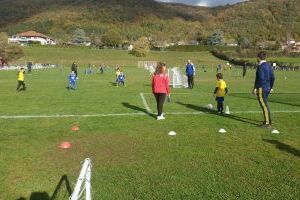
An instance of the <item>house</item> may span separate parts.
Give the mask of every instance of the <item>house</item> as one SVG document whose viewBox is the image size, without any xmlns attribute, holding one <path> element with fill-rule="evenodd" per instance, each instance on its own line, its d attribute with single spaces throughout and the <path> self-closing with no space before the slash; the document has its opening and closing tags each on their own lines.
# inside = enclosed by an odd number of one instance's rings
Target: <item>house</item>
<svg viewBox="0 0 300 200">
<path fill-rule="evenodd" d="M 22 45 L 26 45 L 29 43 L 39 43 L 42 45 L 56 45 L 56 44 L 55 40 L 41 33 L 40 33 L 33 31 L 28 31 L 18 34 L 14 35 L 10 38 L 9 39 L 9 43 L 14 43 Z"/>
<path fill-rule="evenodd" d="M 295 40 L 288 40 L 285 45 L 282 45 L 282 50 L 288 50 L 290 52 L 294 52 L 299 53 L 300 51 L 300 42 L 296 42 Z"/>
</svg>

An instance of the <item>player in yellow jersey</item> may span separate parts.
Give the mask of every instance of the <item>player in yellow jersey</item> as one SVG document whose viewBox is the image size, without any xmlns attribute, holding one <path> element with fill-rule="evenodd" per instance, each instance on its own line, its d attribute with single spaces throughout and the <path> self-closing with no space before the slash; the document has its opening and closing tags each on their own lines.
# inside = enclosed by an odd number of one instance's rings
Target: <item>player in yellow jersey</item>
<svg viewBox="0 0 300 200">
<path fill-rule="evenodd" d="M 26 87 L 24 81 L 24 77 L 25 71 L 23 67 L 21 67 L 17 74 L 17 78 L 18 82 L 17 89 L 15 90 L 19 91 L 23 90 L 24 92 L 26 89 Z M 21 85 L 22 87 L 20 90 Z"/>
<path fill-rule="evenodd" d="M 216 87 L 214 92 L 215 98 L 216 96 L 217 105 L 217 109 L 218 113 L 223 113 L 224 108 L 223 104 L 225 95 L 229 92 L 228 91 L 226 83 L 223 79 L 223 74 L 221 73 L 217 73 L 216 78 L 217 78 Z"/>
</svg>

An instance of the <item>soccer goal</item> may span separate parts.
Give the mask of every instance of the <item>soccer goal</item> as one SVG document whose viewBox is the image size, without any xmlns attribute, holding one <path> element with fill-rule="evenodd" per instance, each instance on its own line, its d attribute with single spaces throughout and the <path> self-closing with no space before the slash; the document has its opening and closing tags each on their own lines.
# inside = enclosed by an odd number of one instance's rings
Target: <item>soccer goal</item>
<svg viewBox="0 0 300 200">
<path fill-rule="evenodd" d="M 170 81 L 169 85 L 170 85 L 174 88 L 186 88 L 188 87 L 187 76 L 182 74 L 179 68 L 178 67 L 174 67 L 170 69 L 168 69 L 168 74 Z"/>
<path fill-rule="evenodd" d="M 144 69 L 149 70 L 150 65 L 151 66 L 155 68 L 157 65 L 157 61 L 138 61 L 137 66 L 138 64 L 138 68 L 146 68 Z"/>
<path fill-rule="evenodd" d="M 73 192 L 69 199 L 72 200 L 81 200 L 79 199 L 91 200 L 91 172 L 92 164 L 90 158 L 86 158 L 84 161 L 80 174 L 78 178 Z M 83 195 L 83 194 L 85 193 L 85 199 Z"/>
</svg>

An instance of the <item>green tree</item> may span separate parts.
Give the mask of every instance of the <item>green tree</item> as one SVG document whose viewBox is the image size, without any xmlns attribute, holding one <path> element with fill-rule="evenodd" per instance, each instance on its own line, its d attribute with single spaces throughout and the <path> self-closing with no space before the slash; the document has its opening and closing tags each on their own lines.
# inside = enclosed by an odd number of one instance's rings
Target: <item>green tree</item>
<svg viewBox="0 0 300 200">
<path fill-rule="evenodd" d="M 120 33 L 116 30 L 111 30 L 107 32 L 102 36 L 102 43 L 107 46 L 111 47 L 115 47 L 121 44 L 122 44 L 122 39 Z"/>
<path fill-rule="evenodd" d="M 223 31 L 219 30 L 216 30 L 208 37 L 207 42 L 208 45 L 223 45 L 224 43 L 224 35 Z"/>
<path fill-rule="evenodd" d="M 72 42 L 79 44 L 83 44 L 89 42 L 89 39 L 86 34 L 85 30 L 78 28 L 74 30 L 73 36 L 73 40 Z"/>
<path fill-rule="evenodd" d="M 248 38 L 244 37 L 240 37 L 237 41 L 238 41 L 238 45 L 239 45 L 241 49 L 245 49 L 250 48 L 251 44 L 251 43 Z"/>
<path fill-rule="evenodd" d="M 150 43 L 147 37 L 142 37 L 140 38 L 134 43 L 132 52 L 131 53 L 136 56 L 139 57 L 144 57 L 148 55 L 150 51 Z"/>
</svg>

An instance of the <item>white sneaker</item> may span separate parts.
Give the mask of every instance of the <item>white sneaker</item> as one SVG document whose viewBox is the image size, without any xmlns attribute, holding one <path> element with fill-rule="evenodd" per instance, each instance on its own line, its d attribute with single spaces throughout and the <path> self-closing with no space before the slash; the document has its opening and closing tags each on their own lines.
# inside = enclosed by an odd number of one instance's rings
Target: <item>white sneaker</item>
<svg viewBox="0 0 300 200">
<path fill-rule="evenodd" d="M 164 120 L 165 119 L 164 116 L 160 115 L 162 116 L 157 116 L 157 120 Z"/>
</svg>

